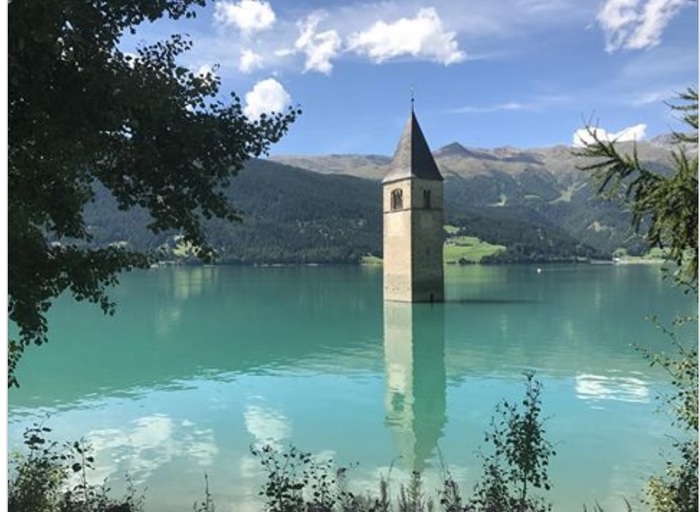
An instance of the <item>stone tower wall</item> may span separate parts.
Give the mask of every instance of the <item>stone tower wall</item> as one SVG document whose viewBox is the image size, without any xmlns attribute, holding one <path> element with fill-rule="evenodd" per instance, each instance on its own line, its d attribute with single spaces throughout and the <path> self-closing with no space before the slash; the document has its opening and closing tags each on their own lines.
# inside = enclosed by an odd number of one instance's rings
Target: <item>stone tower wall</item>
<svg viewBox="0 0 700 512">
<path fill-rule="evenodd" d="M 392 301 L 417 302 L 444 301 L 444 295 L 442 254 L 444 237 L 443 232 L 443 187 L 441 181 L 423 180 L 413 178 L 385 184 L 383 188 L 384 299 Z M 392 191 L 401 190 L 402 208 L 392 208 Z"/>
<path fill-rule="evenodd" d="M 444 230 L 442 182 L 414 179 L 412 183 L 412 269 L 412 302 L 442 302 L 444 298 L 443 259 Z M 426 204 L 425 192 L 429 192 L 429 204 Z"/>
<path fill-rule="evenodd" d="M 384 300 L 412 302 L 412 263 L 411 254 L 412 242 L 411 231 L 412 219 L 410 206 L 412 200 L 411 195 L 412 189 L 410 180 L 403 180 L 383 185 L 383 261 L 384 283 Z M 391 210 L 391 193 L 396 190 L 402 190 L 403 209 Z"/>
</svg>

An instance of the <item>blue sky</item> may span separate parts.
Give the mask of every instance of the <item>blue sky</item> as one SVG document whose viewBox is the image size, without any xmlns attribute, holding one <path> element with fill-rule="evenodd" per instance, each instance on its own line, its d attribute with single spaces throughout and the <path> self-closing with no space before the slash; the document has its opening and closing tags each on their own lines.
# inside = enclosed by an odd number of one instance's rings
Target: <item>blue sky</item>
<svg viewBox="0 0 700 512">
<path fill-rule="evenodd" d="M 249 115 L 299 104 L 304 112 L 284 139 L 273 148 L 271 154 L 326 154 L 333 153 L 392 154 L 410 110 L 411 87 L 415 90 L 416 112 L 432 149 L 457 141 L 468 147 L 540 147 L 558 144 L 571 145 L 575 132 L 591 119 L 608 134 L 637 139 L 649 138 L 680 127 L 663 103 L 698 80 L 698 5 L 687 0 L 575 0 L 347 1 L 222 0 L 208 3 L 194 20 L 162 21 L 140 27 L 135 40 L 152 41 L 176 33 L 188 33 L 195 46 L 181 61 L 193 70 L 215 68 L 222 81 L 222 92 L 235 91 L 242 99 Z"/>
</svg>

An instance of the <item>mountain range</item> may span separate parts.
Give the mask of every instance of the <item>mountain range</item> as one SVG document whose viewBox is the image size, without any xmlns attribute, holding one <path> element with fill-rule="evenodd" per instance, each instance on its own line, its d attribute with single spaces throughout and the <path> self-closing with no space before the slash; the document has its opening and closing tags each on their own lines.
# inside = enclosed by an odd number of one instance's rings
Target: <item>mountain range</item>
<svg viewBox="0 0 700 512">
<path fill-rule="evenodd" d="M 590 175 L 577 169 L 587 162 L 575 156 L 572 148 L 563 146 L 535 149 L 497 148 L 491 149 L 469 148 L 455 142 L 433 152 L 445 180 L 445 218 L 452 234 L 474 236 L 488 243 L 505 246 L 506 250 L 488 259 L 493 262 L 552 261 L 609 258 L 614 249 L 623 248 L 633 255 L 643 253 L 646 248 L 643 240 L 630 231 L 630 215 L 618 205 L 598 198 Z M 378 155 L 323 155 L 319 156 L 276 156 L 263 160 L 252 160 L 231 183 L 226 195 L 242 213 L 243 222 L 232 224 L 216 220 L 207 222 L 208 240 L 219 253 L 220 261 L 228 263 L 339 263 L 358 262 L 368 255 L 381 256 L 381 180 L 388 171 L 391 157 Z M 187 257 L 188 251 L 180 242 L 177 233 L 150 234 L 145 228 L 149 216 L 142 210 L 118 211 L 106 190 L 97 190 L 95 200 L 85 212 L 94 245 L 120 243 L 141 250 L 165 248 L 178 257 Z M 659 172 L 670 172 L 671 146 L 668 136 L 637 143 L 638 156 L 644 165 Z M 632 151 L 633 144 L 620 144 L 621 151 Z"/>
</svg>

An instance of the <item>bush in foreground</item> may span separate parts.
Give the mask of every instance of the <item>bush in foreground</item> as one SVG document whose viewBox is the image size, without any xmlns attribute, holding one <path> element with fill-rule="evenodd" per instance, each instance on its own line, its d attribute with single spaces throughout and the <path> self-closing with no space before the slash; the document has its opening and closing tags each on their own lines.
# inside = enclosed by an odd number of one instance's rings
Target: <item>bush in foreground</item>
<svg viewBox="0 0 700 512">
<path fill-rule="evenodd" d="M 143 498 L 136 493 L 133 487 L 127 478 L 127 495 L 120 500 L 108 496 L 109 488 L 87 484 L 87 472 L 93 469 L 94 458 L 90 454 L 89 448 L 81 441 L 60 445 L 56 442 L 45 439 L 52 429 L 39 425 L 35 425 L 24 432 L 24 443 L 28 453 L 12 455 L 10 462 L 10 479 L 8 483 L 8 511 L 13 512 L 138 512 L 143 510 Z"/>
</svg>

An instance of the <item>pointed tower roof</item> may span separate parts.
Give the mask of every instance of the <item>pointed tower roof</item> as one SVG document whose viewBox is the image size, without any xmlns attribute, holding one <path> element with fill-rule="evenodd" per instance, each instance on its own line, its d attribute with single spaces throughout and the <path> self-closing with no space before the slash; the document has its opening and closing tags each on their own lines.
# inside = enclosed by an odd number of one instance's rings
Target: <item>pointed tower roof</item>
<svg viewBox="0 0 700 512">
<path fill-rule="evenodd" d="M 383 184 L 408 178 L 418 178 L 428 180 L 440 181 L 444 179 L 439 170 L 412 109 L 411 114 L 397 147 L 388 173 L 383 180 Z"/>
</svg>

